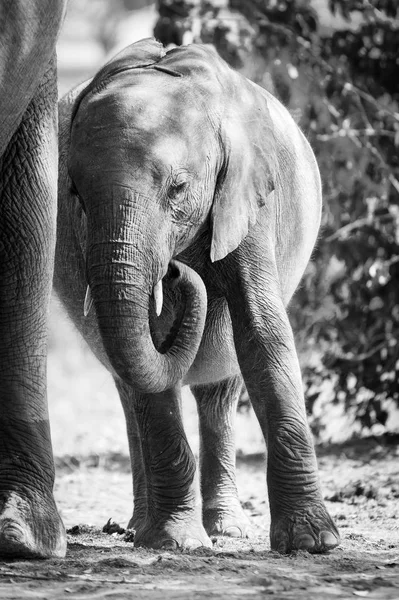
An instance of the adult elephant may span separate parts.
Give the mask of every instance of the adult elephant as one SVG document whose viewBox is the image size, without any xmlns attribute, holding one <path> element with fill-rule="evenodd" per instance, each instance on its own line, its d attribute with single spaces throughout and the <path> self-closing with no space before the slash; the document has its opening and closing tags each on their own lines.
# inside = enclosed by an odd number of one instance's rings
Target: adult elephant
<svg viewBox="0 0 399 600">
<path fill-rule="evenodd" d="M 64 555 L 66 546 L 65 533 L 55 505 L 53 495 L 54 472 L 46 396 L 46 340 L 47 316 L 52 276 L 55 239 L 57 163 L 57 99 L 55 45 L 65 10 L 66 0 L 1 0 L 0 5 L 0 346 L 0 556 L 46 557 Z"/>
<path fill-rule="evenodd" d="M 267 477 L 271 516 L 271 548 L 285 553 L 298 548 L 320 553 L 337 546 L 340 538 L 322 500 L 313 445 L 306 417 L 300 372 L 291 329 L 285 308 L 299 282 L 312 251 L 319 228 L 321 204 L 320 176 L 311 148 L 285 108 L 275 98 L 234 71 L 208 46 L 183 47 L 167 52 L 153 39 L 133 44 L 107 64 L 88 84 L 84 84 L 61 101 L 60 187 L 55 286 L 76 325 L 114 375 L 126 416 L 134 477 L 135 509 L 130 525 L 137 529 L 135 544 L 169 548 L 211 545 L 206 531 L 242 532 L 244 521 L 235 490 L 232 419 L 242 373 L 268 446 Z M 196 488 L 195 463 L 183 430 L 179 408 L 181 383 L 190 383 L 199 406 L 201 434 L 201 481 L 204 521 Z"/>
</svg>

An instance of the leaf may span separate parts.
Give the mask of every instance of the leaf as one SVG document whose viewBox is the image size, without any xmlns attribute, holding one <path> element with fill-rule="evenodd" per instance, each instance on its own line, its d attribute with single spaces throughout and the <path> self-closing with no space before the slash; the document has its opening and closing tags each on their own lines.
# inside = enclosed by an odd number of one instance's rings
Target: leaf
<svg viewBox="0 0 399 600">
<path fill-rule="evenodd" d="M 112 535 L 115 533 L 120 535 L 125 533 L 126 529 L 121 527 L 121 526 L 110 518 L 109 519 L 102 529 L 103 532 L 109 534 L 107 535 Z"/>
</svg>

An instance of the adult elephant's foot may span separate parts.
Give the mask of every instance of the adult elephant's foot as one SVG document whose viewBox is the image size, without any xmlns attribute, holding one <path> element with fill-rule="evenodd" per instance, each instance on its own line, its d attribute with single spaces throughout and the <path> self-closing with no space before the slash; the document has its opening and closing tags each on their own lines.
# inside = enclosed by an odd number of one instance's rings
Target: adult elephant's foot
<svg viewBox="0 0 399 600">
<path fill-rule="evenodd" d="M 204 502 L 203 511 L 203 523 L 208 535 L 219 535 L 237 538 L 246 538 L 251 537 L 251 525 L 250 521 L 242 508 L 238 498 L 234 497 L 229 497 L 222 500 L 218 499 L 217 502 Z"/>
<path fill-rule="evenodd" d="M 45 498 L 37 494 L 29 498 L 20 496 L 15 492 L 0 492 L 0 557 L 5 558 L 39 558 L 64 557 L 66 550 L 66 536 L 64 527 L 52 497 Z"/>
<path fill-rule="evenodd" d="M 306 508 L 293 510 L 289 513 L 286 509 L 273 518 L 270 533 L 271 549 L 283 554 L 298 550 L 303 550 L 313 553 L 325 553 L 334 548 L 340 544 L 340 537 L 337 529 L 332 519 L 328 513 L 322 501 L 321 500 L 316 503 L 309 503 Z"/>
<path fill-rule="evenodd" d="M 201 547 L 212 547 L 212 543 L 205 530 L 201 522 L 194 522 L 188 523 L 181 518 L 172 518 L 168 521 L 148 522 L 137 528 L 134 543 L 135 546 L 143 546 L 149 548 L 168 550 L 192 550 Z"/>
</svg>

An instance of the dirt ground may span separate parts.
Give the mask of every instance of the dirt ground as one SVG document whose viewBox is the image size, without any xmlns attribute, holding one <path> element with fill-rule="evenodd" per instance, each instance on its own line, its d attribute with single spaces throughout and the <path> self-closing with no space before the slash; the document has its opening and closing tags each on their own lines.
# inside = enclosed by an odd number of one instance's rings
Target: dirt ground
<svg viewBox="0 0 399 600">
<path fill-rule="evenodd" d="M 243 505 L 254 525 L 254 537 L 249 540 L 214 539 L 214 549 L 203 549 L 189 553 L 152 551 L 134 548 L 124 533 L 102 533 L 102 526 L 111 518 L 122 525 L 127 522 L 131 509 L 131 482 L 127 457 L 122 454 L 93 455 L 84 457 L 68 456 L 57 460 L 56 496 L 65 524 L 69 528 L 67 557 L 62 560 L 0 562 L 0 598 L 14 599 L 29 598 L 42 599 L 159 598 L 263 598 L 270 595 L 276 598 L 317 599 L 365 597 L 371 599 L 399 599 L 399 436 L 374 438 L 318 450 L 320 471 L 327 506 L 340 527 L 342 545 L 328 555 L 312 556 L 301 551 L 291 556 L 281 556 L 269 550 L 268 532 L 269 528 L 263 457 L 258 454 L 237 459 L 238 482 Z"/>
</svg>

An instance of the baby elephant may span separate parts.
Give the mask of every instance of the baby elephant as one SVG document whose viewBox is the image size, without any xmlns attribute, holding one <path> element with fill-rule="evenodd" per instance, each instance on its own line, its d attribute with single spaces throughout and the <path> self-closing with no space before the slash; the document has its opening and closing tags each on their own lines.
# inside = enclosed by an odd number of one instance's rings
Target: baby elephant
<svg viewBox="0 0 399 600">
<path fill-rule="evenodd" d="M 248 522 L 239 504 L 235 482 L 233 420 L 243 377 L 267 444 L 267 479 L 271 516 L 271 548 L 285 553 L 297 549 L 323 553 L 339 544 L 338 532 L 323 503 L 311 433 L 307 423 L 299 364 L 285 307 L 297 287 L 314 246 L 320 222 L 321 190 L 318 169 L 310 146 L 285 108 L 270 94 L 232 70 L 210 46 L 191 45 L 166 52 L 155 40 L 144 40 L 130 46 L 103 67 L 91 81 L 75 89 L 60 102 L 60 162 L 58 232 L 54 286 L 72 319 L 114 378 L 125 411 L 133 472 L 134 510 L 129 526 L 136 528 L 135 544 L 158 548 L 210 546 L 209 534 L 247 535 Z M 194 460 L 184 432 L 180 414 L 180 385 L 190 384 L 198 405 L 201 439 L 200 464 L 201 504 Z"/>
</svg>

